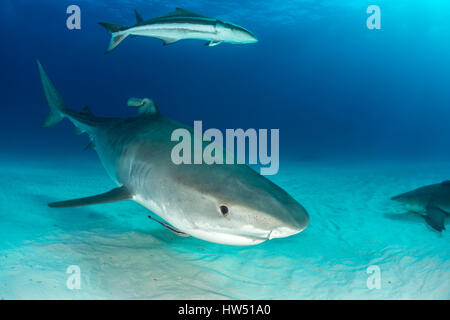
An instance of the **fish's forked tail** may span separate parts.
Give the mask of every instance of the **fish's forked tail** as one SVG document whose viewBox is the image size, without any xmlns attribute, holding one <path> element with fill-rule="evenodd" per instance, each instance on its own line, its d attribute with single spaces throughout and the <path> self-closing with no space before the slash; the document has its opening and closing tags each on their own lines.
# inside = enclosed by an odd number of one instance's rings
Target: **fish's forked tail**
<svg viewBox="0 0 450 320">
<path fill-rule="evenodd" d="M 47 75 L 39 60 L 37 62 L 40 74 L 42 84 L 45 95 L 50 111 L 49 115 L 42 126 L 43 128 L 51 127 L 59 123 L 64 118 L 68 118 L 78 129 L 79 133 L 86 132 L 91 134 L 100 123 L 101 119 L 96 117 L 86 108 L 81 112 L 77 112 L 67 108 L 62 98 Z"/>
<path fill-rule="evenodd" d="M 108 48 L 106 52 L 104 53 L 106 54 L 110 52 L 116 48 L 121 42 L 127 38 L 129 34 L 126 32 L 127 28 L 122 26 L 108 23 L 100 22 L 98 23 L 111 33 L 111 40 Z"/>
</svg>

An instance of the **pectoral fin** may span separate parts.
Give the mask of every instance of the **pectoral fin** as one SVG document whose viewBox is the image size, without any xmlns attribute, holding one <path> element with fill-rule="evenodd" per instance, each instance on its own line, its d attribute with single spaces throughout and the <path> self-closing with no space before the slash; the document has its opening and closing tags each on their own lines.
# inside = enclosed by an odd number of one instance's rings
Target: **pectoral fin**
<svg viewBox="0 0 450 320">
<path fill-rule="evenodd" d="M 222 43 L 224 41 L 220 41 L 212 40 L 208 42 L 204 45 L 208 46 L 213 47 L 211 46 L 216 46 Z"/>
<path fill-rule="evenodd" d="M 52 203 L 48 204 L 49 207 L 56 208 L 64 208 L 85 206 L 115 202 L 125 200 L 131 200 L 132 196 L 125 187 L 119 187 L 112 190 L 103 194 L 93 196 L 89 197 L 71 200 L 59 202 Z"/>
<path fill-rule="evenodd" d="M 427 208 L 427 215 L 424 217 L 427 223 L 434 229 L 440 232 L 440 231 L 445 230 L 444 220 L 447 215 L 447 213 L 439 208 L 437 207 L 432 206 Z"/>
<path fill-rule="evenodd" d="M 170 44 L 172 44 L 178 41 L 179 39 L 174 38 L 160 37 L 161 40 L 163 40 L 163 45 L 166 46 Z"/>
<path fill-rule="evenodd" d="M 187 234 L 182 232 L 179 230 L 165 223 L 154 218 L 150 216 L 148 216 L 148 218 L 159 223 L 160 224 L 175 234 L 181 237 L 189 237 L 191 236 Z"/>
</svg>

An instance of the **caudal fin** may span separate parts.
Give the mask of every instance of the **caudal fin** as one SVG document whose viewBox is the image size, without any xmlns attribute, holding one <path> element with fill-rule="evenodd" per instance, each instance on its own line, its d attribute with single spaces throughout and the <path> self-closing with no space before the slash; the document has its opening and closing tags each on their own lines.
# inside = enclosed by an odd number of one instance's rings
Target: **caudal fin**
<svg viewBox="0 0 450 320">
<path fill-rule="evenodd" d="M 41 127 L 50 127 L 57 124 L 64 118 L 67 108 L 62 98 L 57 91 L 48 77 L 39 60 L 37 62 L 40 74 L 41 80 L 46 98 L 48 104 L 50 109 L 50 113 L 46 120 Z"/>
<path fill-rule="evenodd" d="M 67 118 L 75 125 L 77 134 L 86 132 L 91 135 L 102 119 L 95 117 L 86 107 L 82 112 L 77 112 L 67 108 L 62 98 L 50 80 L 38 59 L 37 62 L 44 92 L 50 111 L 50 113 L 45 122 L 43 123 L 42 127 L 50 127 L 55 125 L 60 122 L 63 118 Z"/>
<path fill-rule="evenodd" d="M 107 53 L 108 53 L 115 49 L 121 42 L 127 38 L 129 34 L 123 31 L 127 31 L 127 27 L 125 27 L 118 25 L 107 23 L 101 22 L 98 24 L 102 26 L 111 33 L 111 40 L 108 48 L 106 52 Z"/>
</svg>

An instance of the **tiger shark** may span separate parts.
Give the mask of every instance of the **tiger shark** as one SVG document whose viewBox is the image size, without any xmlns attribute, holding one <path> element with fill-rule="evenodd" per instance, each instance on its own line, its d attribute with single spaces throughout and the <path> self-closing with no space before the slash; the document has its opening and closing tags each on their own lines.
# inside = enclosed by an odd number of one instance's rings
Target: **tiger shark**
<svg viewBox="0 0 450 320">
<path fill-rule="evenodd" d="M 171 160 L 171 151 L 177 142 L 171 141 L 172 132 L 179 128 L 184 128 L 192 133 L 193 129 L 163 116 L 152 99 L 131 98 L 127 105 L 140 109 L 137 116 L 126 118 L 106 118 L 95 116 L 87 107 L 80 112 L 68 109 L 38 60 L 38 66 L 45 95 L 51 112 L 42 127 L 52 127 L 65 118 L 71 121 L 79 133 L 87 133 L 90 139 L 89 146 L 96 151 L 105 169 L 117 187 L 105 193 L 88 197 L 48 204 L 53 208 L 66 208 L 109 203 L 126 200 L 133 200 L 151 211 L 164 221 L 148 216 L 177 235 L 185 237 L 191 236 L 214 243 L 243 246 L 258 244 L 270 239 L 288 237 L 303 231 L 309 223 L 309 217 L 307 211 L 283 189 L 244 164 L 226 164 L 176 165 Z"/>
<path fill-rule="evenodd" d="M 411 191 L 392 197 L 391 200 L 399 202 L 405 205 L 411 212 L 419 214 L 424 217 L 425 221 L 434 229 L 439 232 L 445 229 L 445 218 L 450 216 L 450 181 L 444 181 L 444 182 L 421 187 Z"/>
<path fill-rule="evenodd" d="M 164 45 L 171 44 L 183 39 L 194 39 L 205 40 L 207 46 L 215 46 L 223 42 L 235 44 L 243 44 L 254 43 L 258 41 L 254 35 L 249 31 L 240 26 L 227 22 L 204 16 L 179 8 L 173 12 L 156 18 L 144 20 L 140 14 L 135 10 L 137 23 L 131 27 L 126 27 L 114 24 L 102 22 L 99 23 L 112 34 L 111 41 L 106 53 L 108 53 L 115 49 L 119 44 L 129 36 L 141 36 L 158 38 L 162 40 Z"/>
</svg>

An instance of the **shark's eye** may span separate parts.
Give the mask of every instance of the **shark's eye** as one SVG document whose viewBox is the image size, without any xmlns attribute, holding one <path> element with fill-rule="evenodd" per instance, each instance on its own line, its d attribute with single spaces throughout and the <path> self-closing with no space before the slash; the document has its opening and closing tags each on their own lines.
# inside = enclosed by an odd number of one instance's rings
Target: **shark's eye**
<svg viewBox="0 0 450 320">
<path fill-rule="evenodd" d="M 229 214 L 229 210 L 227 206 L 221 205 L 220 208 L 221 213 L 225 216 L 227 216 Z"/>
</svg>

